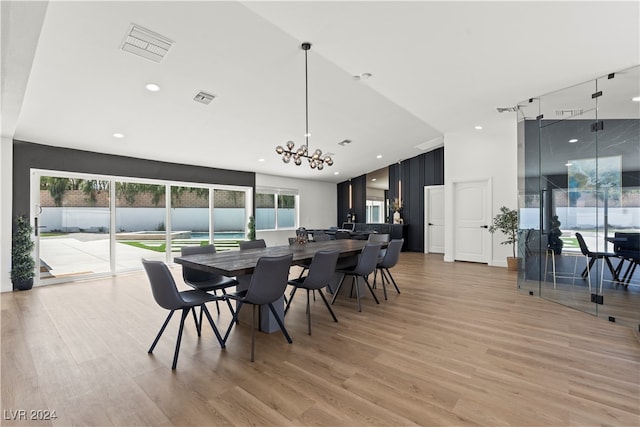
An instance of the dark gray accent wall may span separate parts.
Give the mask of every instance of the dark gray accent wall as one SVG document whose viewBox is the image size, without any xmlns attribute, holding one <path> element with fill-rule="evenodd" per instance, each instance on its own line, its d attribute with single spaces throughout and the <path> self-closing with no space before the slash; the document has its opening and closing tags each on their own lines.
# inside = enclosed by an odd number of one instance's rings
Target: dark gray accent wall
<svg viewBox="0 0 640 427">
<path fill-rule="evenodd" d="M 402 218 L 408 229 L 407 236 L 407 251 L 424 252 L 424 187 L 432 185 L 444 185 L 444 147 L 434 150 L 389 166 L 388 165 L 389 183 L 388 197 L 391 202 L 398 197 L 398 181 L 402 178 L 402 199 L 404 206 L 401 212 Z M 366 200 L 366 175 L 352 180 L 353 206 L 359 222 L 365 218 Z M 348 181 L 338 184 L 338 224 L 345 220 L 348 213 Z"/>
<path fill-rule="evenodd" d="M 255 188 L 255 173 L 211 168 L 206 167 L 164 162 L 78 150 L 44 145 L 14 140 L 13 145 L 13 215 L 29 215 L 30 181 L 30 168 L 55 170 L 60 171 L 129 177 L 211 184 L 248 186 Z"/>
<path fill-rule="evenodd" d="M 354 213 L 356 216 L 356 222 L 363 222 L 366 218 L 366 174 L 338 184 L 337 185 L 338 201 L 337 226 L 339 226 L 346 221 L 349 213 Z M 349 184 L 351 184 L 352 208 L 349 210 Z"/>
</svg>

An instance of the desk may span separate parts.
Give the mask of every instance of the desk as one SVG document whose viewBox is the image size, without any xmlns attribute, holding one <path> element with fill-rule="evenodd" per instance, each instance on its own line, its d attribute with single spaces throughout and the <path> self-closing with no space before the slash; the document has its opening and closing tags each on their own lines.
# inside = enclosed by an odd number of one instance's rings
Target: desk
<svg viewBox="0 0 640 427">
<path fill-rule="evenodd" d="M 339 250 L 341 258 L 357 255 L 368 242 L 364 240 L 345 240 L 333 240 L 321 242 L 312 242 L 302 245 L 279 246 L 238 251 L 228 251 L 211 254 L 200 254 L 184 256 L 174 258 L 174 262 L 190 268 L 216 273 L 231 277 L 235 275 L 239 283 L 237 290 L 247 289 L 252 274 L 259 258 L 267 256 L 279 256 L 287 254 L 293 254 L 293 265 L 299 265 L 311 261 L 315 253 L 322 250 Z M 280 329 L 267 308 L 261 311 L 260 323 L 262 331 L 272 332 Z M 284 319 L 284 308 L 283 299 L 273 305 Z M 262 313 L 269 313 L 269 316 L 262 316 Z"/>
</svg>

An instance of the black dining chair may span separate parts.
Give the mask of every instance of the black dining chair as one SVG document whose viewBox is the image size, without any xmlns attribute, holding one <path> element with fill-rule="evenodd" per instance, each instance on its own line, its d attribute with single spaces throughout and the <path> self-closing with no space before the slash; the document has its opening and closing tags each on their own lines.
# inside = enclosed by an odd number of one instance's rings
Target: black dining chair
<svg viewBox="0 0 640 427">
<path fill-rule="evenodd" d="M 377 272 L 380 271 L 381 279 L 385 300 L 387 300 L 387 294 L 385 280 L 393 284 L 398 294 L 400 294 L 399 289 L 389 269 L 393 267 L 397 264 L 404 240 L 405 239 L 394 239 L 389 243 L 384 256 L 381 261 L 379 260 L 374 273 L 374 282 L 373 287 L 376 287 Z"/>
<path fill-rule="evenodd" d="M 306 289 L 306 311 L 308 327 L 308 334 L 311 335 L 310 291 L 315 291 L 317 290 L 335 322 L 339 322 L 324 295 L 322 288 L 328 285 L 334 273 L 339 254 L 338 250 L 332 251 L 320 251 L 316 252 L 309 266 L 308 274 L 304 277 L 289 280 L 288 284 L 294 287 L 291 293 L 284 312 L 285 317 L 289 309 L 292 301 L 298 288 Z"/>
<path fill-rule="evenodd" d="M 390 240 L 390 235 L 385 233 L 372 233 L 368 235 L 368 239 L 367 239 L 369 243 L 382 243 L 386 245 Z M 379 262 L 383 260 L 382 259 L 385 255 L 387 249 L 386 248 L 382 248 L 379 253 Z M 375 288 L 375 283 L 373 287 Z"/>
<path fill-rule="evenodd" d="M 581 275 L 583 279 L 587 277 L 591 269 L 595 262 L 599 259 L 603 259 L 606 263 L 613 277 L 616 278 L 617 274 L 610 260 L 611 257 L 616 258 L 618 257 L 615 253 L 603 252 L 594 252 L 590 251 L 581 233 L 576 232 L 575 235 L 577 239 L 582 254 L 586 256 L 589 260 L 588 264 L 583 271 Z M 601 271 L 600 288 L 602 288 L 603 271 Z"/>
<path fill-rule="evenodd" d="M 225 295 L 227 288 L 236 286 L 238 283 L 235 279 L 218 274 L 190 268 L 182 266 L 182 274 L 184 282 L 193 288 L 208 292 L 212 292 L 215 296 L 219 290 Z M 181 256 L 203 254 L 216 254 L 216 249 L 214 245 L 210 244 L 202 246 L 185 246 L 181 248 Z M 232 315 L 234 311 L 230 301 L 226 300 Z M 216 306 L 218 315 L 220 314 L 219 303 L 216 299 Z M 202 309 L 200 315 L 200 323 L 202 320 Z"/>
<path fill-rule="evenodd" d="M 255 239 L 257 240 L 240 241 L 239 244 L 239 249 L 242 250 L 261 248 L 266 248 L 266 243 L 264 239 Z"/>
<path fill-rule="evenodd" d="M 259 258 L 251 278 L 250 284 L 246 290 L 226 294 L 225 298 L 237 300 L 238 304 L 231 323 L 223 339 L 225 344 L 233 327 L 237 322 L 238 316 L 244 304 L 251 304 L 253 307 L 251 325 L 252 330 L 251 341 L 251 361 L 254 362 L 255 330 L 256 306 L 267 305 L 274 316 L 283 334 L 289 343 L 293 343 L 284 325 L 283 321 L 278 314 L 273 305 L 275 301 L 282 297 L 287 284 L 289 270 L 293 257 L 293 253 L 280 256 Z"/>
<path fill-rule="evenodd" d="M 313 241 L 316 242 L 327 241 L 331 240 L 331 236 L 325 233 L 321 233 L 319 234 L 314 234 L 313 237 Z"/>
<path fill-rule="evenodd" d="M 342 269 L 337 269 L 336 272 L 343 274 L 343 275 L 334 293 L 331 304 L 334 303 L 346 276 L 352 276 L 352 288 L 355 283 L 356 296 L 358 304 L 358 311 L 362 312 L 359 287 L 357 282 L 357 278 L 362 277 L 377 304 L 380 304 L 374 292 L 369 283 L 367 278 L 376 268 L 378 260 L 378 255 L 382 245 L 381 243 L 367 243 L 361 252 L 357 263 L 354 267 L 350 267 Z"/>
<path fill-rule="evenodd" d="M 347 231 L 336 231 L 335 235 L 335 239 L 337 240 L 344 239 L 350 239 L 351 237 L 350 233 Z"/>
<path fill-rule="evenodd" d="M 219 300 L 221 297 L 210 294 L 200 290 L 178 291 L 176 284 L 166 264 L 160 261 L 153 261 L 143 259 L 142 263 L 149 279 L 155 301 L 163 308 L 170 311 L 166 319 L 147 353 L 152 353 L 154 349 L 175 311 L 181 309 L 182 313 L 174 355 L 172 369 L 176 369 L 179 352 L 185 320 L 188 315 L 189 311 L 192 311 L 197 331 L 198 336 L 201 336 L 201 325 L 196 318 L 195 307 L 200 306 L 204 312 L 216 336 L 221 347 L 224 348 L 225 344 L 205 304 L 205 303 Z"/>
</svg>

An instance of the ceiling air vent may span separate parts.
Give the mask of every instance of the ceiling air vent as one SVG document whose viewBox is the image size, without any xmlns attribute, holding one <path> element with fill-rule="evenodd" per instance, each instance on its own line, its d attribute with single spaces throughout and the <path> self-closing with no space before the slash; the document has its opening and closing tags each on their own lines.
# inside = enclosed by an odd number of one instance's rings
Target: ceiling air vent
<svg viewBox="0 0 640 427">
<path fill-rule="evenodd" d="M 209 94 L 202 91 L 195 95 L 194 100 L 194 101 L 207 105 L 211 103 L 211 102 L 215 97 L 215 95 Z"/>
<path fill-rule="evenodd" d="M 555 112 L 556 117 L 571 117 L 581 115 L 583 114 L 583 109 L 556 109 Z"/>
<path fill-rule="evenodd" d="M 173 41 L 152 31 L 132 23 L 121 47 L 122 50 L 150 60 L 155 62 L 160 63 L 168 52 L 172 45 Z"/>
<path fill-rule="evenodd" d="M 353 140 L 345 139 L 344 140 L 338 143 L 338 145 L 340 145 L 344 147 L 346 145 L 351 143 L 352 141 Z"/>
</svg>

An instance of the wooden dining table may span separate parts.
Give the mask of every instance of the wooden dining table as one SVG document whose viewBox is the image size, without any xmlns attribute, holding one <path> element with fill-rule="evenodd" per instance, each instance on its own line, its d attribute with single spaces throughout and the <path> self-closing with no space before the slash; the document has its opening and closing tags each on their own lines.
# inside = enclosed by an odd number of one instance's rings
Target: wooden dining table
<svg viewBox="0 0 640 427">
<path fill-rule="evenodd" d="M 318 242 L 309 242 L 305 244 L 295 244 L 284 246 L 275 246 L 263 248 L 249 249 L 238 251 L 226 251 L 213 254 L 199 254 L 176 257 L 174 262 L 185 267 L 219 274 L 230 277 L 236 277 L 239 283 L 236 289 L 243 290 L 248 288 L 252 274 L 260 258 L 293 254 L 292 265 L 300 265 L 309 264 L 316 252 L 326 250 L 339 250 L 341 258 L 354 257 L 359 254 L 368 242 L 364 240 L 343 239 Z M 280 329 L 275 319 L 268 309 L 260 309 L 260 330 L 266 332 L 274 332 Z M 274 306 L 281 317 L 284 318 L 284 302 L 282 297 Z"/>
</svg>

